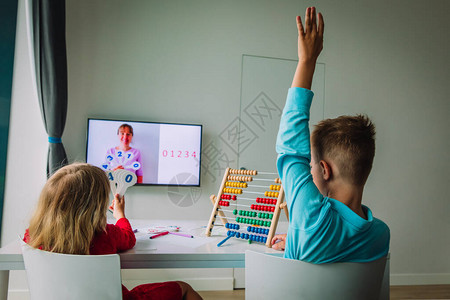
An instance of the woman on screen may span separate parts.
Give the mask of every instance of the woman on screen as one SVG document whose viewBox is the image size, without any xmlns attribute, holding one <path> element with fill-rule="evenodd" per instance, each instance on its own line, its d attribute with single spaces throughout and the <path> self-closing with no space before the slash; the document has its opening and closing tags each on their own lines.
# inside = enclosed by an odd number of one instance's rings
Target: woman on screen
<svg viewBox="0 0 450 300">
<path fill-rule="evenodd" d="M 118 128 L 117 133 L 120 143 L 118 146 L 108 149 L 107 154 L 107 159 L 111 168 L 111 170 L 124 169 L 131 171 L 135 173 L 137 177 L 137 183 L 143 183 L 143 172 L 142 168 L 141 155 L 139 150 L 130 146 L 133 136 L 133 129 L 131 125 L 127 124 L 123 124 Z"/>
</svg>

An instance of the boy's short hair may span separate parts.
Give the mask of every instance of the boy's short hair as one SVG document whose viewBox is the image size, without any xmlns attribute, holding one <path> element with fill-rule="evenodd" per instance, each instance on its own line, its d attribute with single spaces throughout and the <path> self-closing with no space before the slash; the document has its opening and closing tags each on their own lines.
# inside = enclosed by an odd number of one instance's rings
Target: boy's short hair
<svg viewBox="0 0 450 300">
<path fill-rule="evenodd" d="M 316 156 L 316 161 L 331 159 L 338 166 L 341 176 L 351 184 L 360 185 L 364 185 L 370 173 L 375 153 L 375 127 L 371 120 L 365 115 L 358 115 L 354 116 L 341 116 L 337 118 L 323 120 L 316 125 L 312 133 L 311 140 Z"/>
</svg>

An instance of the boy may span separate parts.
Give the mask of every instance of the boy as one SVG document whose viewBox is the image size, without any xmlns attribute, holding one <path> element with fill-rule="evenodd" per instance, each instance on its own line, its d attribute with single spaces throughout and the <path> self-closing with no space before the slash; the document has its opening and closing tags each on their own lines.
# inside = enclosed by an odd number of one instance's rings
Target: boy
<svg viewBox="0 0 450 300">
<path fill-rule="evenodd" d="M 373 124 L 365 116 L 343 117 L 321 121 L 313 133 L 310 144 L 308 121 L 313 94 L 310 90 L 316 61 L 323 47 L 323 38 L 324 24 L 322 15 L 318 13 L 318 26 L 316 19 L 316 11 L 313 7 L 307 9 L 305 17 L 305 27 L 303 27 L 300 17 L 297 17 L 299 62 L 287 98 L 280 124 L 276 147 L 278 155 L 277 166 L 285 191 L 290 215 L 290 222 L 287 236 L 275 236 L 272 242 L 281 239 L 280 245 L 274 244 L 275 248 L 279 248 L 285 242 L 285 257 L 316 263 L 329 263 L 338 261 L 355 262 L 363 262 L 372 261 L 387 255 L 389 248 L 390 231 L 386 224 L 372 216 L 370 209 L 361 204 L 364 185 L 371 170 L 375 149 L 374 137 L 375 131 Z"/>
</svg>

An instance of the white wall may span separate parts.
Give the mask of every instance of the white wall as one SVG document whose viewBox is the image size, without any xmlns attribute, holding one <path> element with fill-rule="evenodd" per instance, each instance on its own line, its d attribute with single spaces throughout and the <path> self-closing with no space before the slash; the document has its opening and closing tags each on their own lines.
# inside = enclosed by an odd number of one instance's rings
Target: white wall
<svg viewBox="0 0 450 300">
<path fill-rule="evenodd" d="M 204 127 L 204 145 L 217 140 L 219 134 L 239 112 L 242 54 L 296 59 L 296 38 L 295 15 L 303 14 L 306 6 L 315 4 L 325 17 L 325 37 L 324 50 L 318 61 L 325 64 L 325 117 L 334 117 L 342 114 L 367 113 L 377 125 L 377 149 L 374 168 L 368 182 L 364 200 L 376 216 L 386 221 L 391 229 L 391 272 L 394 283 L 450 283 L 450 261 L 447 256 L 450 246 L 450 208 L 445 192 L 448 181 L 445 171 L 449 169 L 450 88 L 448 82 L 450 67 L 448 20 L 446 14 L 450 9 L 450 2 L 445 0 L 359 1 L 255 1 L 200 1 L 127 1 L 67 0 L 67 37 L 69 76 L 69 110 L 63 141 L 71 161 L 84 159 L 87 117 L 98 117 L 171 122 L 202 123 Z M 2 243 L 9 242 L 22 232 L 43 180 L 46 142 L 35 101 L 31 92 L 23 37 L 18 39 L 13 94 Z M 170 200 L 168 187 L 136 187 L 127 192 L 127 215 L 131 218 L 166 218 L 207 220 L 211 210 L 208 196 L 217 190 L 219 183 L 209 174 L 202 174 L 201 198 L 191 207 L 179 207 Z M 26 150 L 34 149 L 39 153 L 30 162 L 20 162 Z M 18 37 L 23 33 L 23 17 L 19 16 Z M 16 161 L 23 165 L 18 169 L 11 166 Z"/>
</svg>

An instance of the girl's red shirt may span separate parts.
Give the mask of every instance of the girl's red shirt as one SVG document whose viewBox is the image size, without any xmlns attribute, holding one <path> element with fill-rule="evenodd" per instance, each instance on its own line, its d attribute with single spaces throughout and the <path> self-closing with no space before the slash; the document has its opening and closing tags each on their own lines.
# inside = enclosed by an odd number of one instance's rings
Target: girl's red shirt
<svg viewBox="0 0 450 300">
<path fill-rule="evenodd" d="M 95 235 L 91 243 L 90 250 L 90 255 L 94 255 L 113 254 L 128 250 L 134 247 L 136 243 L 136 239 L 133 231 L 128 219 L 122 218 L 117 221 L 115 225 L 111 224 L 107 224 L 105 231 L 99 234 Z M 28 229 L 27 229 L 24 236 L 24 240 L 27 244 L 30 238 Z"/>
</svg>

